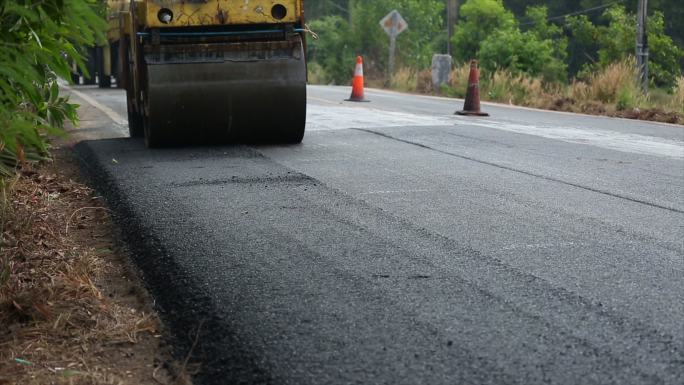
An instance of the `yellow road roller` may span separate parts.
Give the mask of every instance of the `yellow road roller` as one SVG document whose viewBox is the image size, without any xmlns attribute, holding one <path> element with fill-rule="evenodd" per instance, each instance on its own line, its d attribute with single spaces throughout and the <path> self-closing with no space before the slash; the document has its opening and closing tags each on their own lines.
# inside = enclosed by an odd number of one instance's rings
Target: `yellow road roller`
<svg viewBox="0 0 684 385">
<path fill-rule="evenodd" d="M 118 43 L 122 82 L 127 92 L 129 127 L 131 137 L 144 137 L 148 148 L 169 144 L 208 143 L 231 141 L 301 143 L 305 131 L 306 109 L 306 73 L 304 7 L 303 0 L 108 0 L 110 23 L 118 21 L 120 39 Z"/>
</svg>

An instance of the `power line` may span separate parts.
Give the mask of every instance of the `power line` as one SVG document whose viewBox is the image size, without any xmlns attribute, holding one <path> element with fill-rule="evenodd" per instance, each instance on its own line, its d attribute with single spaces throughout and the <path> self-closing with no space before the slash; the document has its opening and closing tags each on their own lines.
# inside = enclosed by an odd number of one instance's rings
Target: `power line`
<svg viewBox="0 0 684 385">
<path fill-rule="evenodd" d="M 344 13 L 349 14 L 350 12 L 350 10 L 338 4 L 337 3 L 336 1 L 332 0 L 327 0 L 327 3 L 335 8 L 340 11 Z"/>
<path fill-rule="evenodd" d="M 574 12 L 562 15 L 547 18 L 547 22 L 565 18 L 570 16 L 574 16 L 588 13 L 599 10 L 604 9 L 617 4 L 624 2 L 626 0 L 618 0 L 590 8 Z M 520 26 L 524 26 L 536 24 L 537 20 L 525 23 L 521 23 Z"/>
</svg>

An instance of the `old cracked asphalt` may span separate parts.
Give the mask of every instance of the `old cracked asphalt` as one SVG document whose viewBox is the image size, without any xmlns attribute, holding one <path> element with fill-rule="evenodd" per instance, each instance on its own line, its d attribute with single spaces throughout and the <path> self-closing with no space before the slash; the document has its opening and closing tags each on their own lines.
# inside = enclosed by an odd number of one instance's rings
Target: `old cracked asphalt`
<svg viewBox="0 0 684 385">
<path fill-rule="evenodd" d="M 110 118 L 83 124 L 95 139 L 76 146 L 85 168 L 118 216 L 119 223 L 180 350 L 190 345 L 193 331 L 202 325 L 193 359 L 203 363 L 196 384 L 268 383 L 294 384 L 684 384 L 684 127 L 486 105 L 492 118 L 470 119 L 451 116 L 457 105 L 453 100 L 368 91 L 372 103 L 361 106 L 341 103 L 349 88 L 309 87 L 309 130 L 302 146 L 232 146 L 147 150 L 141 141 L 121 138 L 122 125 L 115 117 L 125 114 L 125 101 L 120 91 L 83 88 L 79 93 L 105 107 Z"/>
</svg>

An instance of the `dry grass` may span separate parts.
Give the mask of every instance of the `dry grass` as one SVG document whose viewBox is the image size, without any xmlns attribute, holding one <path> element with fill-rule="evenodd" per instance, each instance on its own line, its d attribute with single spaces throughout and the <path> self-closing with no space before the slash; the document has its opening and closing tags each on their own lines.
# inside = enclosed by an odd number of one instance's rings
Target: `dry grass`
<svg viewBox="0 0 684 385">
<path fill-rule="evenodd" d="M 463 98 L 465 97 L 468 85 L 468 81 L 470 70 L 470 64 L 463 64 L 458 66 L 455 66 L 450 75 L 451 95 L 456 97 Z"/>
<path fill-rule="evenodd" d="M 2 247 L 2 232 L 8 211 L 8 190 L 11 189 L 11 181 L 4 177 L 0 176 L 0 250 Z M 2 281 L 0 281 L 0 287 L 2 287 Z"/>
<path fill-rule="evenodd" d="M 499 70 L 490 76 L 485 76 L 482 80 L 483 89 L 480 94 L 484 94 L 488 100 L 496 101 L 510 104 L 536 107 L 543 108 L 547 107 L 549 98 L 540 79 L 521 75 L 513 75 L 509 71 Z"/>
<path fill-rule="evenodd" d="M 680 76 L 678 80 L 676 85 L 673 90 L 673 96 L 672 101 L 670 106 L 673 111 L 678 111 L 684 113 L 684 76 Z"/>
<path fill-rule="evenodd" d="M 654 91 L 649 96 L 642 92 L 636 80 L 637 74 L 633 60 L 629 59 L 622 62 L 611 65 L 590 75 L 584 80 L 575 80 L 570 85 L 552 84 L 546 83 L 541 79 L 522 74 L 517 75 L 505 70 L 499 70 L 493 73 L 481 72 L 479 85 L 481 98 L 485 100 L 544 109 L 623 117 L 637 119 L 684 124 L 684 77 L 680 78 L 672 93 Z M 467 63 L 454 67 L 450 77 L 450 87 L 445 94 L 455 97 L 464 98 L 467 90 L 470 67 Z"/>
<path fill-rule="evenodd" d="M 599 102 L 606 105 L 614 106 L 616 110 L 621 111 L 638 107 L 646 107 L 648 103 L 648 97 L 641 91 L 637 81 L 637 71 L 633 60 L 626 60 L 626 61 L 615 63 L 605 68 L 590 75 L 586 82 L 578 81 L 573 82 L 568 88 L 567 92 L 568 98 L 577 102 L 582 110 L 582 103 L 586 101 L 593 102 Z"/>
<path fill-rule="evenodd" d="M 424 69 L 426 70 L 419 71 L 416 76 L 416 91 L 422 93 L 428 94 L 434 91 L 441 92 L 441 90 L 434 90 L 432 80 L 432 71 L 429 69 Z"/>
<path fill-rule="evenodd" d="M 5 224 L 0 251 L 0 267 L 3 273 L 0 282 L 0 384 L 117 384 L 140 383 L 140 378 L 133 375 L 130 365 L 137 365 L 134 358 L 124 356 L 142 341 L 156 341 L 159 323 L 155 316 L 105 296 L 97 283 L 110 279 L 109 274 L 121 274 L 108 258 L 113 251 L 109 248 L 98 248 L 98 237 L 108 237 L 97 224 L 108 220 L 106 210 L 93 198 L 89 189 L 70 180 L 31 170 L 24 170 L 22 176 L 12 185 L 10 202 L 3 215 Z M 138 369 L 154 374 L 157 369 L 151 366 L 163 364 L 156 359 L 152 361 L 137 356 Z M 149 378 L 168 384 L 168 377 L 153 375 Z"/>
<path fill-rule="evenodd" d="M 415 92 L 418 87 L 418 82 L 417 71 L 414 70 L 408 67 L 402 67 L 391 77 L 390 84 L 390 88 L 400 91 L 407 92 Z"/>
<path fill-rule="evenodd" d="M 637 73 L 634 64 L 628 61 L 623 61 L 611 65 L 600 71 L 593 73 L 589 78 L 585 86 L 570 88 L 570 96 L 578 99 L 599 101 L 606 103 L 613 103 L 617 101 L 622 90 L 637 87 L 636 82 Z"/>
<path fill-rule="evenodd" d="M 482 100 L 543 109 L 620 117 L 680 124 L 684 124 L 684 77 L 680 77 L 673 90 L 654 90 L 649 94 L 643 93 L 637 81 L 637 73 L 634 59 L 627 59 L 599 70 L 569 84 L 547 83 L 542 78 L 521 74 L 515 74 L 505 70 L 498 70 L 491 74 L 481 70 L 479 88 Z M 376 88 L 388 87 L 395 90 L 412 93 L 444 94 L 451 97 L 464 98 L 467 93 L 470 70 L 469 62 L 453 67 L 449 80 L 449 86 L 438 90 L 433 89 L 430 68 L 420 71 L 407 67 L 399 69 L 388 84 L 383 79 L 382 74 L 376 73 L 366 76 L 366 86 Z"/>
</svg>

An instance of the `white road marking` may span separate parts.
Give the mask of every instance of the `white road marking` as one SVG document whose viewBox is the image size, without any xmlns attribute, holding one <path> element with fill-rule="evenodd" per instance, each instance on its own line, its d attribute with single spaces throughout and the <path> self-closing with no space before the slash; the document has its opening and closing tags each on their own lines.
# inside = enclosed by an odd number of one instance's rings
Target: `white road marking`
<svg viewBox="0 0 684 385">
<path fill-rule="evenodd" d="M 82 99 L 93 107 L 99 110 L 109 117 L 115 123 L 117 131 L 122 133 L 127 136 L 128 134 L 128 123 L 127 118 L 125 118 L 112 109 L 100 103 L 93 98 L 71 87 L 66 84 L 60 84 L 61 87 L 67 90 Z"/>
<path fill-rule="evenodd" d="M 499 102 L 481 101 L 481 105 L 518 110 L 522 110 L 547 114 L 565 115 L 570 116 L 586 117 L 594 119 L 619 120 L 631 123 L 635 123 L 635 119 L 598 115 L 594 115 L 583 113 L 551 110 L 521 106 Z M 398 91 L 381 89 L 366 87 L 366 96 L 372 97 L 373 94 L 377 94 L 399 98 L 404 98 L 407 96 L 412 96 L 418 98 L 450 103 L 448 104 L 458 103 L 463 103 L 465 99 L 431 95 L 422 95 L 410 94 Z M 341 94 L 345 95 L 351 92 L 351 86 L 332 86 L 308 85 L 307 88 L 317 88 L 329 90 L 332 88 L 336 88 L 342 91 Z M 650 121 L 646 121 L 650 125 L 667 126 L 681 128 L 680 124 Z"/>
<path fill-rule="evenodd" d="M 615 131 L 546 125 L 519 124 L 485 119 L 471 119 L 455 116 L 456 120 L 463 124 L 486 127 L 505 131 L 554 139 L 572 143 L 582 144 L 625 152 L 670 157 L 684 160 L 684 141 L 669 139 L 637 134 L 620 133 Z"/>
<path fill-rule="evenodd" d="M 362 108 L 342 105 L 328 105 L 324 106 L 317 104 L 309 103 L 307 107 L 307 131 L 324 131 L 341 130 L 353 128 L 363 128 L 367 129 L 374 128 L 394 127 L 407 126 L 451 126 L 454 122 L 449 117 L 437 116 L 420 115 L 409 113 L 389 111 L 365 107 Z"/>
<path fill-rule="evenodd" d="M 367 129 L 397 127 L 423 127 L 456 126 L 464 125 L 485 127 L 493 129 L 587 145 L 624 152 L 684 159 L 684 140 L 668 139 L 638 134 L 623 133 L 607 130 L 563 126 L 524 124 L 488 119 L 465 117 L 454 115 L 427 115 L 376 109 L 367 104 L 355 106 L 339 103 L 334 103 L 323 99 L 308 98 L 318 103 L 309 103 L 307 109 L 307 132 L 342 130 L 354 128 Z M 319 103 L 324 101 L 327 105 Z"/>
</svg>

